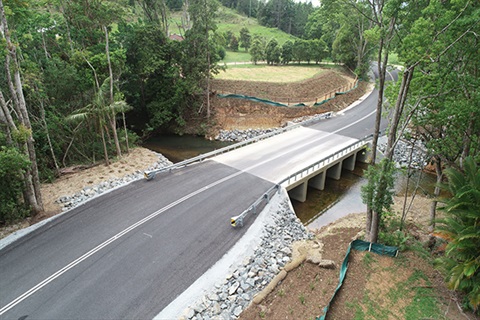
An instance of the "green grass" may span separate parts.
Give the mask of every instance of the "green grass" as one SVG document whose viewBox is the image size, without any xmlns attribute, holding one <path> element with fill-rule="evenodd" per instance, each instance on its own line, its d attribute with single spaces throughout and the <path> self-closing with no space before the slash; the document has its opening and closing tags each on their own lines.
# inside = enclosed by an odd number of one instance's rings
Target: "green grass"
<svg viewBox="0 0 480 320">
<path fill-rule="evenodd" d="M 226 51 L 226 55 L 225 57 L 220 63 L 245 62 L 250 62 L 251 58 L 251 55 L 247 52 L 245 52 L 242 48 L 241 51 L 234 52 L 232 51 Z"/>
<path fill-rule="evenodd" d="M 259 25 L 258 21 L 254 18 L 249 18 L 237 13 L 232 9 L 221 6 L 218 11 L 217 26 L 218 27 L 217 32 L 223 32 L 230 31 L 239 37 L 240 31 L 243 27 L 247 28 L 252 36 L 257 35 L 264 37 L 269 41 L 270 39 L 275 38 L 280 45 L 289 40 L 295 41 L 296 37 L 288 34 L 276 28 L 269 28 Z"/>
<path fill-rule="evenodd" d="M 282 83 L 295 82 L 311 78 L 324 72 L 324 69 L 317 65 L 312 65 L 308 66 L 304 65 L 296 66 L 297 65 L 281 66 L 253 65 L 249 64 L 247 65 L 241 65 L 233 66 L 229 65 L 225 71 L 222 71 L 214 78 L 226 80 L 241 80 L 258 81 Z"/>
<path fill-rule="evenodd" d="M 259 25 L 257 19 L 244 16 L 229 8 L 221 6 L 217 12 L 217 17 L 216 21 L 217 25 L 217 32 L 222 33 L 230 31 L 238 37 L 239 37 L 240 31 L 243 27 L 247 27 L 249 30 L 251 35 L 258 35 L 266 38 L 268 42 L 274 37 L 280 45 L 289 40 L 295 41 L 296 37 L 288 34 L 276 28 L 269 28 Z M 169 18 L 170 30 L 171 33 L 183 34 L 184 32 L 177 27 L 181 24 L 181 12 L 173 12 Z M 234 61 L 244 61 L 242 60 L 231 60 Z"/>
</svg>

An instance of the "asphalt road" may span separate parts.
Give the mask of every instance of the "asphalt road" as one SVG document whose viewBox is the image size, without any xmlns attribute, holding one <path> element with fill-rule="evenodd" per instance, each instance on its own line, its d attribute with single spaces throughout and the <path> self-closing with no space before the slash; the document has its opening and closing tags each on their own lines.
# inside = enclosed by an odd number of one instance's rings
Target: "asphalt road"
<svg viewBox="0 0 480 320">
<path fill-rule="evenodd" d="M 89 319 L 152 318 L 188 287 L 232 247 L 254 221 L 254 216 L 250 217 L 243 229 L 232 229 L 228 219 L 245 209 L 290 170 L 340 146 L 372 133 L 376 98 L 374 93 L 363 103 L 344 114 L 318 123 L 308 128 L 301 128 L 210 160 L 167 173 L 160 174 L 152 181 L 138 181 L 96 198 L 48 223 L 4 248 L 0 252 L 0 319 Z"/>
</svg>

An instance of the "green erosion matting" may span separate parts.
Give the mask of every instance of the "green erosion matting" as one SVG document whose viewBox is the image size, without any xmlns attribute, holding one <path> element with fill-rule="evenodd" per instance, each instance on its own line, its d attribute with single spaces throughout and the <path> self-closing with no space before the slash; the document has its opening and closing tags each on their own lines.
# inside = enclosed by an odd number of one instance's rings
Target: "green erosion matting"
<svg viewBox="0 0 480 320">
<path fill-rule="evenodd" d="M 235 94 L 218 94 L 217 96 L 221 98 L 232 98 L 243 99 L 252 101 L 256 102 L 260 102 L 275 106 L 287 107 L 287 105 L 281 103 L 275 102 L 268 100 L 250 96 Z"/>
<path fill-rule="evenodd" d="M 375 243 L 372 243 L 360 240 L 355 240 L 350 243 L 348 248 L 340 270 L 339 282 L 332 297 L 327 305 L 323 310 L 325 314 L 315 319 L 318 320 L 325 320 L 329 308 L 335 297 L 342 285 L 348 269 L 349 256 L 352 248 L 358 251 L 368 251 L 373 252 L 380 255 L 385 255 L 393 257 L 396 257 L 398 253 L 398 248 L 391 246 L 387 246 Z"/>
<path fill-rule="evenodd" d="M 258 98 L 257 97 L 249 96 L 238 94 L 218 94 L 216 95 L 220 98 L 232 98 L 249 100 L 255 102 L 259 102 L 268 104 L 274 106 L 284 107 L 288 107 L 288 105 L 282 103 L 276 102 L 270 100 Z M 330 98 L 314 103 L 313 106 L 319 106 L 335 98 L 335 96 L 345 94 L 357 88 L 358 86 L 358 80 L 355 85 L 352 89 L 342 92 L 335 92 L 334 96 Z M 293 107 L 297 107 L 308 106 L 304 103 L 300 103 L 293 105 Z"/>
</svg>

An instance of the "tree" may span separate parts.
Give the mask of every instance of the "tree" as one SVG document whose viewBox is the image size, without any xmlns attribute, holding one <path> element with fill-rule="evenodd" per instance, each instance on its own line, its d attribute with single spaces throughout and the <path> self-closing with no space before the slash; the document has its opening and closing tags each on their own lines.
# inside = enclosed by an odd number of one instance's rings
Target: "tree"
<svg viewBox="0 0 480 320">
<path fill-rule="evenodd" d="M 471 156 L 464 159 L 464 171 L 456 170 L 451 168 L 444 170 L 448 180 L 447 190 L 452 194 L 452 198 L 440 200 L 445 204 L 441 209 L 446 214 L 445 218 L 438 221 L 438 225 L 434 234 L 447 241 L 445 256 L 437 260 L 446 272 L 446 281 L 451 289 L 462 291 L 466 293 L 466 299 L 472 310 L 478 310 L 480 303 L 480 189 L 480 167 Z"/>
<path fill-rule="evenodd" d="M 265 46 L 264 41 L 261 37 L 257 35 L 253 37 L 253 40 L 250 52 L 251 57 L 251 61 L 255 64 L 257 64 L 257 62 L 265 59 Z"/>
<path fill-rule="evenodd" d="M 20 63 L 19 65 L 17 54 L 17 47 L 12 41 L 2 0 L 0 0 L 0 30 L 6 46 L 1 50 L 5 52 L 5 76 L 14 109 L 19 123 L 18 128 L 12 121 L 8 121 L 9 129 L 10 134 L 18 131 L 23 132 L 23 138 L 16 141 L 18 145 L 28 157 L 30 161 L 30 167 L 25 172 L 24 176 L 25 190 L 24 195 L 25 201 L 31 208 L 34 213 L 39 213 L 43 211 L 43 204 L 41 195 L 39 174 L 37 164 L 35 147 L 32 132 L 32 128 L 23 90 Z M 1 97 L 0 102 L 5 117 L 10 113 L 2 93 L 0 90 Z M 10 141 L 15 140 L 10 137 Z"/>
<path fill-rule="evenodd" d="M 234 34 L 231 38 L 229 46 L 230 46 L 230 50 L 231 48 L 234 52 L 238 51 L 239 43 L 237 38 Z"/>
<path fill-rule="evenodd" d="M 247 53 L 248 51 L 249 47 L 250 49 L 251 41 L 251 36 L 249 31 L 248 28 L 244 27 L 240 30 L 240 46 L 244 48 Z"/>
<path fill-rule="evenodd" d="M 311 57 L 317 64 L 319 63 L 328 56 L 328 52 L 324 41 L 320 39 L 316 39 L 314 40 L 310 40 L 311 53 L 312 53 Z"/>
<path fill-rule="evenodd" d="M 280 62 L 281 50 L 276 39 L 272 38 L 267 45 L 266 49 L 265 50 L 265 54 L 267 62 L 267 64 L 279 64 Z"/>
<path fill-rule="evenodd" d="M 292 41 L 288 40 L 283 44 L 281 52 L 281 60 L 283 64 L 287 64 L 291 62 L 293 59 L 293 49 L 294 45 Z"/>
<path fill-rule="evenodd" d="M 298 39 L 299 40 L 295 40 L 293 51 L 294 60 L 296 60 L 299 65 L 301 61 L 305 61 L 309 60 L 309 52 L 308 43 L 306 40 Z"/>
<path fill-rule="evenodd" d="M 207 119 L 210 118 L 210 79 L 213 73 L 218 73 L 218 67 L 216 63 L 219 57 L 215 55 L 216 44 L 211 42 L 210 33 L 214 32 L 217 28 L 215 21 L 216 12 L 218 8 L 218 2 L 215 0 L 195 0 L 190 2 L 189 10 L 193 23 L 192 29 L 188 30 L 186 34 L 186 41 L 183 41 L 189 48 L 188 54 L 192 55 L 187 59 L 190 60 L 187 72 L 194 71 L 190 74 L 195 82 L 200 83 L 200 79 L 194 77 L 201 76 L 205 80 L 206 86 L 204 91 L 206 99 Z"/>
<path fill-rule="evenodd" d="M 372 220 L 367 235 L 367 240 L 371 242 L 377 242 L 382 216 L 389 211 L 393 201 L 394 174 L 395 168 L 394 163 L 390 160 L 384 157 L 379 164 L 369 166 L 365 174 L 368 180 L 367 184 L 361 188 L 361 194 L 363 202 L 372 210 Z"/>
<path fill-rule="evenodd" d="M 141 7 L 143 11 L 145 17 L 147 21 L 151 24 L 160 25 L 162 28 L 165 35 L 167 36 L 169 35 L 168 12 L 166 1 L 164 0 L 159 1 L 155 0 L 136 0 Z M 181 3 L 171 1 L 169 5 L 181 10 Z"/>
</svg>

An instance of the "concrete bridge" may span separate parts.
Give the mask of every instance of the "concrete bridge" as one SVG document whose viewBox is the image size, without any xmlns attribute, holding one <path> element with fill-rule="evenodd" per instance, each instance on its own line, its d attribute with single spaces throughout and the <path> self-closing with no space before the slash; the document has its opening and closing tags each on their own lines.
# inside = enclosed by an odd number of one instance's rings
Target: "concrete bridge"
<svg viewBox="0 0 480 320">
<path fill-rule="evenodd" d="M 325 181 L 327 177 L 337 180 L 341 178 L 342 169 L 353 171 L 357 162 L 368 163 L 370 159 L 371 154 L 369 150 L 370 144 L 366 139 L 357 142 L 305 168 L 293 174 L 286 178 L 282 185 L 288 191 L 290 198 L 294 199 L 301 202 L 305 202 L 307 197 L 307 191 L 309 186 L 318 190 L 324 190 L 325 186 Z"/>
</svg>

